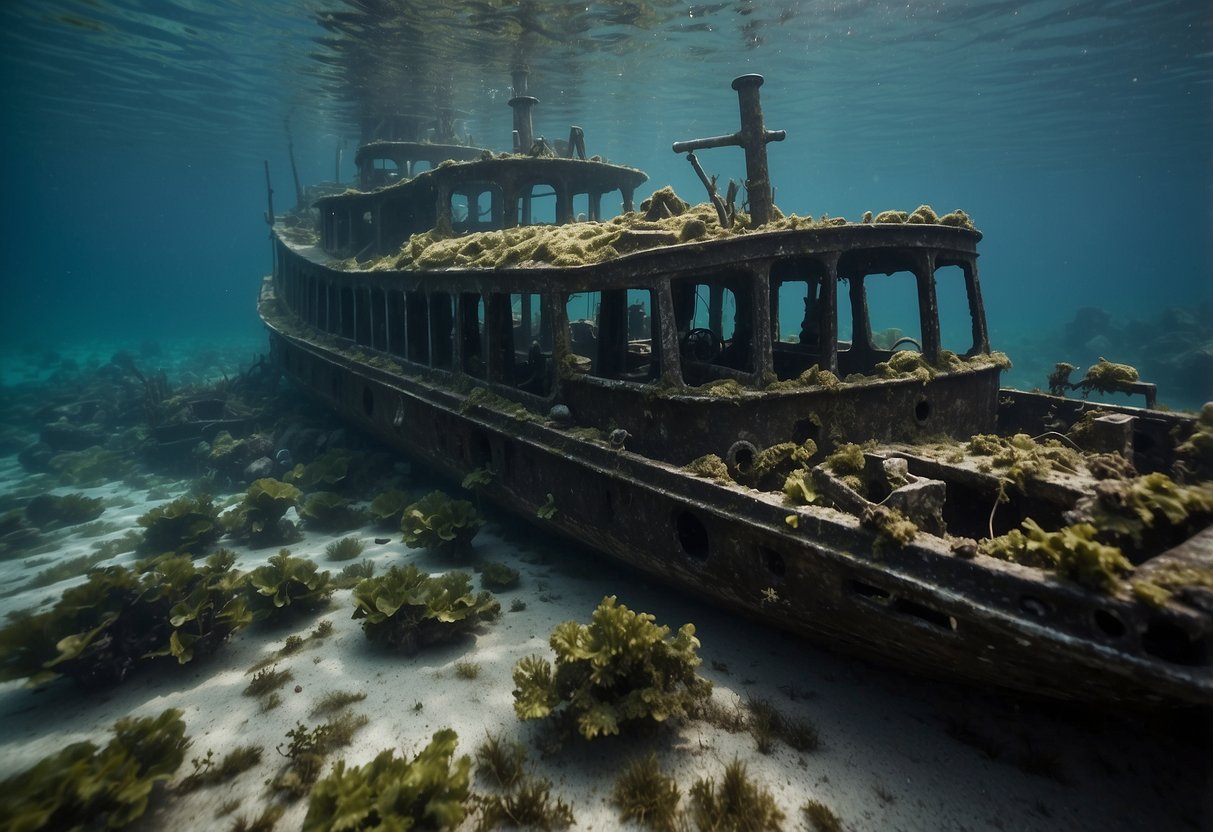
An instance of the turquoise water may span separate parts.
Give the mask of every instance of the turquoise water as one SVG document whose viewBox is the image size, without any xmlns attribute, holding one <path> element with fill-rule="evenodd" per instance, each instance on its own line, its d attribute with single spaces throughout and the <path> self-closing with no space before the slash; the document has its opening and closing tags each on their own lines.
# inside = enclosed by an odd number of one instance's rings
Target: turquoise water
<svg viewBox="0 0 1213 832">
<path fill-rule="evenodd" d="M 268 160 L 279 213 L 295 202 L 287 144 L 292 141 L 302 183 L 352 177 L 359 118 L 367 112 L 429 112 L 435 99 L 450 102 L 459 132 L 502 150 L 509 145 L 510 67 L 528 64 L 538 132 L 555 139 L 576 123 L 585 129 L 588 151 L 647 170 L 653 188 L 669 183 L 686 199 L 703 199 L 702 186 L 670 142 L 736 130 L 738 105 L 728 82 L 739 73 L 761 72 L 767 127 L 787 130 L 787 141 L 769 146 L 776 201 L 785 212 L 858 218 L 866 211 L 964 208 L 983 231 L 981 270 L 993 343 L 1018 361 L 1010 382 L 1034 387 L 1057 359 L 1081 365 L 1101 355 L 1165 375 L 1177 404 L 1194 406 L 1212 394 L 1213 313 L 1213 19 L 1205 2 L 761 3 L 418 3 L 375 4 L 356 2 L 119 2 L 8 3 L 0 13 L 0 69 L 6 112 L 0 157 L 4 177 L 1 340 L 6 355 L 84 341 L 137 345 L 146 339 L 202 338 L 227 342 L 259 337 L 253 302 L 258 278 L 269 268 L 263 162 Z M 1066 323 L 1088 305 L 1111 315 L 1098 340 L 1066 338 Z M 740 151 L 720 148 L 699 154 L 709 173 L 740 180 L 745 173 Z M 1198 354 L 1180 367 L 1169 359 L 1180 351 Z"/>
</svg>

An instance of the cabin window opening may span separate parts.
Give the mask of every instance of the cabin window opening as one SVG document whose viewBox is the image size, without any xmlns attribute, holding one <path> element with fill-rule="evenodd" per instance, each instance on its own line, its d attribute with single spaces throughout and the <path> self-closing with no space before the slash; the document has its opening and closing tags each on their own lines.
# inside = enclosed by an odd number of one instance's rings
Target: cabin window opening
<svg viewBox="0 0 1213 832">
<path fill-rule="evenodd" d="M 829 350 L 849 350 L 850 321 L 845 328 L 846 341 L 838 331 L 843 329 L 837 310 L 837 293 L 832 307 L 826 282 L 830 277 L 823 264 L 813 260 L 798 259 L 778 262 L 773 265 L 770 274 L 770 303 L 773 370 L 779 379 L 796 378 L 811 367 L 829 365 Z M 835 342 L 832 346 L 824 340 L 832 327 L 835 331 Z"/>
<path fill-rule="evenodd" d="M 566 309 L 569 329 L 570 359 L 570 369 L 576 372 L 585 373 L 592 372 L 594 359 L 598 351 L 598 327 L 597 320 L 599 308 L 601 304 L 601 292 L 583 292 L 569 295 L 566 305 Z"/>
<path fill-rule="evenodd" d="M 467 186 L 461 190 L 453 191 L 450 202 L 452 228 L 458 234 L 501 229 L 503 225 L 502 207 L 503 203 L 503 195 L 499 186 L 478 184 Z"/>
<path fill-rule="evenodd" d="M 406 292 L 405 318 L 406 324 L 407 360 L 422 365 L 429 365 L 429 327 L 428 298 L 423 292 Z"/>
<path fill-rule="evenodd" d="M 459 296 L 460 312 L 461 364 L 463 372 L 471 376 L 482 379 L 486 377 L 486 367 L 484 342 L 486 333 L 485 320 L 485 304 L 483 296 L 479 294 L 464 293 Z"/>
<path fill-rule="evenodd" d="M 873 346 L 878 350 L 890 352 L 907 348 L 921 351 L 922 343 L 917 285 L 917 280 L 913 272 L 899 271 L 887 276 L 881 275 L 870 275 L 865 281 Z"/>
<path fill-rule="evenodd" d="M 371 294 L 369 289 L 357 289 L 355 293 L 355 340 L 357 344 L 370 347 L 372 342 L 371 319 Z"/>
<path fill-rule="evenodd" d="M 388 324 L 387 317 L 388 313 L 386 293 L 381 289 L 372 289 L 370 293 L 371 329 L 371 345 L 375 350 L 388 351 Z"/>
<path fill-rule="evenodd" d="M 959 264 L 941 266 L 935 270 L 935 282 L 940 324 L 940 344 L 943 349 L 949 350 L 962 357 L 972 356 L 977 350 L 974 334 L 973 319 L 968 297 L 965 273 Z"/>
<path fill-rule="evenodd" d="M 541 295 L 533 293 L 516 293 L 506 296 L 490 296 L 507 306 L 494 313 L 494 308 L 490 307 L 490 336 L 493 346 L 493 380 L 539 396 L 547 396 L 550 392 L 554 373 L 552 328 L 551 317 Z"/>
<path fill-rule="evenodd" d="M 375 159 L 363 182 L 364 189 L 370 189 L 392 184 L 407 176 L 402 171 L 394 159 Z"/>
<path fill-rule="evenodd" d="M 429 296 L 429 322 L 431 366 L 438 369 L 451 370 L 453 365 L 454 327 L 454 298 L 450 293 L 436 292 Z"/>
<path fill-rule="evenodd" d="M 923 346 L 917 279 L 913 273 L 905 269 L 888 273 L 851 273 L 847 275 L 846 293 L 849 298 L 852 324 L 851 348 L 838 354 L 839 374 L 844 377 L 851 374 L 872 374 L 876 372 L 876 364 L 889 361 L 895 351 L 912 351 L 921 353 Z M 844 288 L 840 285 L 839 292 L 841 297 Z"/>
<path fill-rule="evenodd" d="M 591 207 L 588 193 L 578 193 L 573 195 L 572 200 L 572 213 L 574 221 L 579 222 L 585 222 L 595 218 L 591 215 Z"/>
<path fill-rule="evenodd" d="M 518 201 L 518 224 L 525 225 L 557 224 L 556 206 L 556 191 L 551 185 L 533 185 Z"/>
<path fill-rule="evenodd" d="M 355 333 L 355 294 L 353 288 L 342 286 L 339 290 L 339 336 L 353 341 Z"/>
<path fill-rule="evenodd" d="M 754 324 L 752 283 L 749 275 L 736 273 L 710 277 L 686 278 L 672 281 L 671 290 L 682 360 L 684 380 L 690 384 L 700 384 L 714 379 L 734 375 L 719 369 L 748 373 L 754 372 L 756 356 L 753 341 Z"/>
<path fill-rule="evenodd" d="M 570 345 L 576 367 L 587 374 L 602 378 L 643 383 L 659 377 L 659 338 L 654 313 L 655 304 L 652 290 L 633 288 L 573 294 L 567 303 L 570 331 Z"/>
<path fill-rule="evenodd" d="M 386 294 L 387 322 L 387 349 L 390 354 L 403 358 L 407 356 L 406 347 L 406 326 L 405 297 L 402 291 L 393 291 Z"/>
</svg>

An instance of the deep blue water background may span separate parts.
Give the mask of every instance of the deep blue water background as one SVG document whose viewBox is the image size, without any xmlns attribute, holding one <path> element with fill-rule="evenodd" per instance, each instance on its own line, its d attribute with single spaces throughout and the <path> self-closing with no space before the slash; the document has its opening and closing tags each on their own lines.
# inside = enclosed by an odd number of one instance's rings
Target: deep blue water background
<svg viewBox="0 0 1213 832">
<path fill-rule="evenodd" d="M 6 112 L 2 143 L 0 347 L 6 352 L 91 341 L 115 345 L 182 338 L 259 339 L 253 305 L 259 279 L 269 268 L 263 159 L 270 162 L 279 213 L 293 202 L 285 127 L 289 121 L 302 181 L 332 179 L 337 142 L 347 141 L 342 177 L 349 181 L 357 135 L 353 91 L 414 108 L 440 83 L 464 115 L 459 125 L 483 144 L 509 145 L 509 68 L 521 54 L 530 66 L 538 132 L 562 138 L 572 122 L 585 127 L 589 151 L 648 171 L 653 188 L 669 183 L 684 197 L 700 201 L 703 189 L 670 142 L 737 129 L 734 75 L 760 71 L 768 128 L 788 130 L 788 141 L 769 146 L 776 201 L 784 211 L 859 218 L 866 209 L 964 208 L 985 234 L 980 265 L 994 346 L 1005 349 L 1058 332 L 1080 306 L 1098 305 L 1120 319 L 1148 319 L 1168 307 L 1194 309 L 1213 298 L 1213 20 L 1204 0 L 1160 2 L 878 3 L 568 4 L 564 3 L 400 4 L 402 24 L 370 19 L 355 6 L 332 2 L 99 2 L 8 5 L 0 14 L 0 80 Z M 743 179 L 741 151 L 725 148 L 699 154 L 708 172 Z M 316 21 L 334 11 L 362 21 L 361 35 L 338 37 Z M 1213 350 L 1213 324 L 1205 320 L 1198 335 Z"/>
</svg>

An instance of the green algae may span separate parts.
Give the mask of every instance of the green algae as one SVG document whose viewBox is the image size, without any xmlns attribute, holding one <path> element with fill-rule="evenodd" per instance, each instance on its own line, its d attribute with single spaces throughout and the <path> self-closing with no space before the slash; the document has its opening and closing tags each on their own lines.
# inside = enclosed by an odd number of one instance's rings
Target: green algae
<svg viewBox="0 0 1213 832">
<path fill-rule="evenodd" d="M 436 731 L 428 745 L 413 758 L 397 757 L 393 749 L 384 750 L 365 766 L 347 767 L 344 760 L 338 761 L 330 775 L 316 783 L 310 793 L 308 809 L 302 828 L 306 832 L 336 829 L 384 828 L 401 830 L 415 828 L 451 829 L 459 825 L 467 815 L 468 809 L 471 760 L 466 756 L 454 759 L 458 738 L 456 732 L 448 728 Z"/>
<path fill-rule="evenodd" d="M 993 434 L 975 434 L 968 443 L 967 450 L 972 455 L 990 457 L 990 468 L 1000 469 L 1000 475 L 1022 489 L 1030 482 L 1044 479 L 1054 472 L 1076 473 L 1085 465 L 1082 454 L 1052 438 L 1040 443 L 1024 433 L 1005 437 Z"/>
<path fill-rule="evenodd" d="M 696 459 L 682 467 L 682 470 L 695 476 L 714 480 L 721 483 L 732 483 L 733 481 L 726 464 L 717 454 L 707 454 Z"/>
<path fill-rule="evenodd" d="M 1021 530 L 1015 529 L 1004 535 L 979 541 L 978 547 L 981 554 L 1033 567 L 1050 569 L 1090 589 L 1110 593 L 1120 586 L 1123 578 L 1133 572 L 1133 566 L 1119 549 L 1099 542 L 1097 528 L 1087 523 L 1072 524 L 1054 532 L 1046 531 L 1030 518 L 1023 521 Z"/>
<path fill-rule="evenodd" d="M 455 641 L 463 637 L 484 622 L 495 620 L 500 615 L 500 605 L 489 592 L 472 593 L 470 575 L 460 570 L 433 577 L 410 564 L 404 567 L 393 567 L 381 577 L 364 579 L 354 588 L 353 597 L 355 604 L 354 618 L 363 620 L 363 630 L 370 641 L 411 654 L 428 645 Z"/>
<path fill-rule="evenodd" d="M 673 637 L 669 627 L 656 625 L 654 615 L 634 612 L 608 595 L 594 611 L 588 626 L 569 620 L 555 627 L 548 642 L 556 655 L 555 665 L 540 656 L 525 657 L 514 667 L 514 707 L 519 720 L 548 718 L 560 709 L 585 739 L 617 734 L 630 725 L 687 717 L 697 704 L 711 695 L 711 683 L 694 673 L 701 661 L 696 654 L 699 644 L 693 624 L 684 624 Z"/>
<path fill-rule="evenodd" d="M 401 526 L 403 541 L 408 547 L 434 550 L 452 556 L 465 553 L 484 522 L 483 518 L 469 501 L 456 500 L 436 489 L 405 508 L 402 513 Z"/>
<path fill-rule="evenodd" d="M 723 832 L 778 832 L 785 815 L 779 808 L 769 790 L 749 778 L 746 765 L 735 758 L 726 768 L 719 782 L 708 779 L 697 780 L 690 790 L 690 816 L 699 829 Z"/>
<path fill-rule="evenodd" d="M 661 832 L 674 832 L 678 830 L 680 791 L 675 781 L 661 770 L 655 753 L 651 752 L 647 755 L 632 761 L 619 774 L 612 789 L 611 800 L 619 809 L 619 816 L 622 821 L 632 821 L 645 828 Z"/>
<path fill-rule="evenodd" d="M 169 780 L 181 765 L 188 744 L 181 710 L 169 709 L 154 718 L 120 718 L 113 726 L 114 738 L 102 749 L 89 742 L 74 743 L 47 757 L 29 769 L 0 783 L 0 817 L 4 818 L 6 830 L 60 830 L 128 827 L 145 814 L 157 784 Z"/>
<path fill-rule="evenodd" d="M 399 251 L 374 260 L 359 262 L 349 259 L 335 264 L 342 269 L 376 271 L 456 268 L 461 269 L 496 269 L 523 266 L 574 267 L 604 262 L 624 254 L 655 247 L 723 238 L 736 235 L 843 226 L 851 224 L 843 218 L 823 215 L 820 220 L 775 212 L 775 219 L 758 229 L 750 229 L 748 215 L 738 210 L 728 227 L 721 228 L 715 207 L 707 203 L 688 205 L 668 187 L 659 190 L 640 204 L 640 209 L 605 221 L 576 222 L 557 226 L 533 225 L 454 236 L 450 228 L 438 228 L 410 237 Z M 886 211 L 875 216 L 875 223 L 935 224 L 973 229 L 971 219 L 962 211 L 953 211 L 939 218 L 929 206 L 921 205 L 914 212 Z M 870 211 L 862 221 L 869 222 Z"/>
</svg>

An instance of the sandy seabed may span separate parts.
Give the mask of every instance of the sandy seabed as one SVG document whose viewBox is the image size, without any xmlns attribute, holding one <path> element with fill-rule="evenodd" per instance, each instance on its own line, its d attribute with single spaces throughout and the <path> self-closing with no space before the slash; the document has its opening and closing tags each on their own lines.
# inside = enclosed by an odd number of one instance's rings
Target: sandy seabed
<svg viewBox="0 0 1213 832">
<path fill-rule="evenodd" d="M 120 686 L 89 692 L 64 679 L 33 690 L 16 681 L 0 684 L 0 778 L 8 778 L 74 741 L 108 742 L 114 720 L 180 708 L 192 743 L 174 780 L 160 790 L 135 830 L 227 830 L 237 817 L 254 818 L 278 799 L 266 785 L 287 762 L 276 750 L 299 722 L 312 727 L 325 719 L 310 713 L 321 698 L 338 690 L 367 694 L 349 709 L 369 720 L 348 745 L 330 756 L 322 777 L 338 758 L 359 766 L 390 747 L 411 757 L 442 727 L 459 733 L 458 754 L 473 755 L 488 733 L 525 744 L 531 773 L 551 781 L 553 794 L 572 806 L 578 830 L 639 829 L 621 821 L 610 795 L 617 774 L 631 761 L 653 750 L 684 796 L 699 778 L 719 778 L 729 761 L 740 759 L 786 814 L 783 829 L 810 829 L 799 808 L 812 799 L 827 805 L 849 830 L 1213 830 L 1213 763 L 1208 726 L 1188 731 L 1181 719 L 1102 713 L 1079 706 L 1031 702 L 914 676 L 849 658 L 755 622 L 731 616 L 522 522 L 493 515 L 474 543 L 476 559 L 504 563 L 522 572 L 517 588 L 496 593 L 504 613 L 467 641 L 406 656 L 380 650 L 365 638 L 348 590 L 336 591 L 328 608 L 286 626 L 256 624 L 239 632 L 215 654 L 180 667 L 169 663 L 136 671 Z M 551 658 L 548 636 L 562 620 L 586 621 L 607 594 L 672 628 L 693 621 L 700 641 L 701 674 L 713 682 L 715 701 L 728 708 L 764 698 L 789 717 L 816 726 L 820 747 L 801 753 L 780 742 L 763 755 L 750 735 L 689 721 L 651 734 L 566 742 L 558 751 L 546 747 L 544 726 L 514 716 L 511 672 L 517 661 L 533 653 Z M 49 607 L 82 576 L 46 586 L 21 590 L 47 563 L 91 554 L 96 545 L 138 528 L 137 517 L 189 489 L 189 483 L 153 477 L 155 487 L 56 488 L 50 493 L 104 497 L 103 534 L 83 537 L 95 524 L 49 532 L 52 552 L 0 562 L 0 614 Z M 342 534 L 309 533 L 287 548 L 337 574 L 347 564 L 328 560 L 325 547 L 343 536 L 359 537 L 377 574 L 409 562 L 435 574 L 452 566 L 435 554 L 405 548 L 396 532 L 385 545 L 372 542 L 385 533 L 369 526 Z M 260 764 L 228 782 L 183 794 L 172 788 L 191 772 L 190 758 L 251 744 L 264 748 Z M 252 667 L 277 653 L 291 634 L 306 637 L 323 621 L 332 622 L 332 634 L 272 663 L 293 675 L 273 710 L 244 694 Z M 28 476 L 12 456 L 0 458 L 0 494 L 18 491 Z M 223 539 L 243 571 L 254 569 L 280 548 L 249 549 Z M 286 805 L 277 830 L 299 829 L 307 810 L 307 798 Z M 475 679 L 458 674 L 458 663 L 478 665 Z M 131 565 L 137 557 L 129 552 L 105 563 Z M 473 776 L 473 791 L 492 792 L 484 778 Z M 460 828 L 475 828 L 473 815 Z"/>
</svg>

